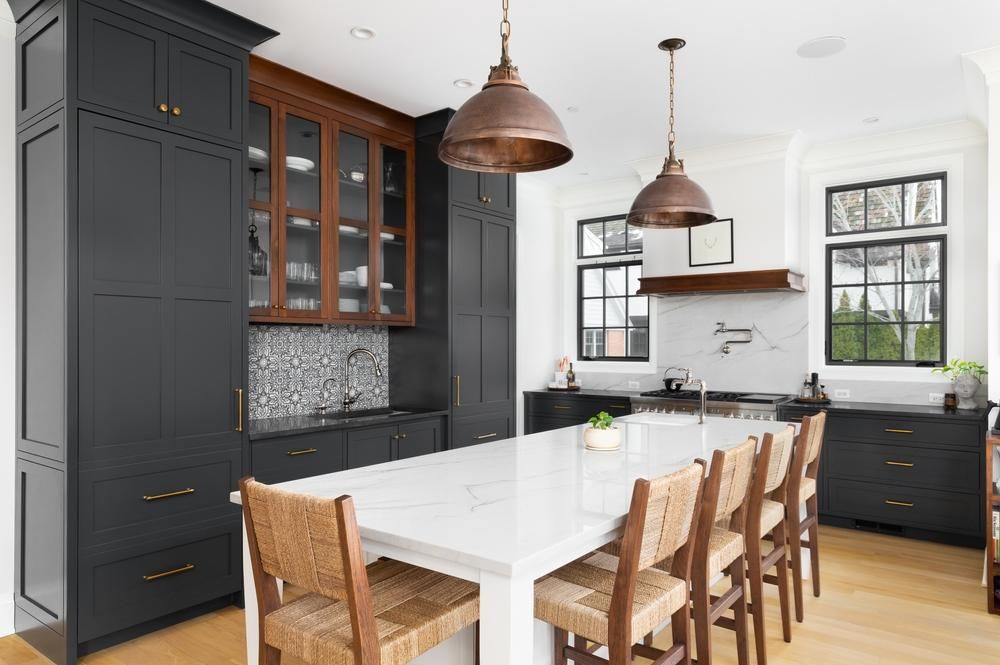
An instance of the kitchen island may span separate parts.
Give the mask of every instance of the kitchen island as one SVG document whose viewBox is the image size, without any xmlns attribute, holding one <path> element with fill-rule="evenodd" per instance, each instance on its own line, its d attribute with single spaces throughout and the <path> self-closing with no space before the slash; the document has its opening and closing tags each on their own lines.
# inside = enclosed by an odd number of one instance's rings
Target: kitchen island
<svg viewBox="0 0 1000 665">
<path fill-rule="evenodd" d="M 533 619 L 533 580 L 615 539 L 622 531 L 635 479 L 666 475 L 700 459 L 710 460 L 713 450 L 733 447 L 751 435 L 761 438 L 765 432 L 778 432 L 790 424 L 776 421 L 744 421 L 710 416 L 702 426 L 690 415 L 636 414 L 615 420 L 623 435 L 620 451 L 592 452 L 582 446 L 582 425 L 280 484 L 283 489 L 321 497 L 353 496 L 364 549 L 368 556 L 385 556 L 479 583 L 481 591 L 481 664 L 486 665 L 519 665 L 551 662 L 551 631 Z M 251 570 L 244 541 L 244 565 L 248 663 L 257 663 L 257 611 Z M 416 663 L 443 665 L 469 663 L 470 638 L 465 634 L 419 657 Z M 232 493 L 232 502 L 239 503 L 239 492 Z"/>
</svg>

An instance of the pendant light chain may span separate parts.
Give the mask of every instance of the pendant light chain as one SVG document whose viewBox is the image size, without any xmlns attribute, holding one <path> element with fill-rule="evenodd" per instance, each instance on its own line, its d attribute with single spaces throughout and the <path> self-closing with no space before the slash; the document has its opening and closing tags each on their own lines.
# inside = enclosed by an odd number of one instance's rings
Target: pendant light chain
<svg viewBox="0 0 1000 665">
<path fill-rule="evenodd" d="M 669 125 L 667 137 L 669 152 L 669 158 L 672 162 L 674 158 L 674 147 L 676 138 L 675 129 L 675 62 L 674 64 L 675 49 L 669 49 L 669 94 L 668 111 Z"/>
<path fill-rule="evenodd" d="M 502 7 L 503 15 L 500 27 L 500 34 L 502 41 L 501 67 L 511 67 L 511 62 L 509 55 L 509 42 L 511 30 L 511 25 L 508 18 L 509 6 L 509 0 L 502 0 Z"/>
</svg>

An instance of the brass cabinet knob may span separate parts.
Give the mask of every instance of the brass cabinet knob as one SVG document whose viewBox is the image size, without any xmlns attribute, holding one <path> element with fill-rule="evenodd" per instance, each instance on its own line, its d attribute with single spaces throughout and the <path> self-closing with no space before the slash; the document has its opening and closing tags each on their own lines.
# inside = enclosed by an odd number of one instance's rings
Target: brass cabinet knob
<svg viewBox="0 0 1000 665">
<path fill-rule="evenodd" d="M 171 110 L 171 114 L 176 117 L 178 117 L 182 115 L 182 111 L 180 107 L 178 106 L 174 106 Z"/>
<path fill-rule="evenodd" d="M 279 305 L 277 304 L 273 304 L 271 308 L 276 310 L 279 309 Z"/>
<path fill-rule="evenodd" d="M 492 197 L 488 196 L 480 196 L 479 199 L 481 203 L 487 204 L 491 204 L 492 202 Z"/>
<path fill-rule="evenodd" d="M 167 104 L 165 103 L 160 103 L 157 108 L 159 112 L 164 113 L 168 112 L 169 108 Z"/>
<path fill-rule="evenodd" d="M 282 310 L 287 310 L 287 306 L 285 305 L 281 305 L 280 308 Z"/>
</svg>

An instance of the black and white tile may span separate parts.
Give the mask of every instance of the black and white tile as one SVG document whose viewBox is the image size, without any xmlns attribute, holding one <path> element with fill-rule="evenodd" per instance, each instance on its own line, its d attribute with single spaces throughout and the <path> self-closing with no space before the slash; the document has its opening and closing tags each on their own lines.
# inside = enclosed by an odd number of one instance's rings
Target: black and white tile
<svg viewBox="0 0 1000 665">
<path fill-rule="evenodd" d="M 371 350 L 379 360 L 383 373 L 381 377 L 376 376 L 368 356 L 356 355 L 351 364 L 351 385 L 359 391 L 355 409 L 388 407 L 388 329 L 383 326 L 330 325 L 312 326 L 252 325 L 249 332 L 249 414 L 252 419 L 266 418 L 310 413 L 324 400 L 335 403 L 342 399 L 344 362 L 351 350 L 361 347 Z M 330 387 L 332 394 L 324 397 L 321 385 L 329 378 L 335 379 Z"/>
</svg>

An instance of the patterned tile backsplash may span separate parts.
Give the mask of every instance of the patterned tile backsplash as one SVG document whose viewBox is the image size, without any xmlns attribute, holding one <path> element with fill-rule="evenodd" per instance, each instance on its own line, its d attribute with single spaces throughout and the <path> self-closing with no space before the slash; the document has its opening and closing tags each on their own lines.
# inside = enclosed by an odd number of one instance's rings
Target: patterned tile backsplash
<svg viewBox="0 0 1000 665">
<path fill-rule="evenodd" d="M 352 387 L 360 391 L 355 409 L 385 407 L 389 405 L 388 386 L 388 329 L 383 326 L 330 325 L 312 326 L 251 325 L 249 331 L 249 415 L 251 419 L 265 418 L 309 413 L 324 400 L 322 385 L 327 378 L 334 378 L 329 402 L 340 402 L 343 391 L 343 366 L 349 352 L 358 347 L 369 348 L 378 358 L 383 372 L 381 377 L 376 376 L 370 358 L 364 355 L 356 355 L 351 364 Z"/>
</svg>

